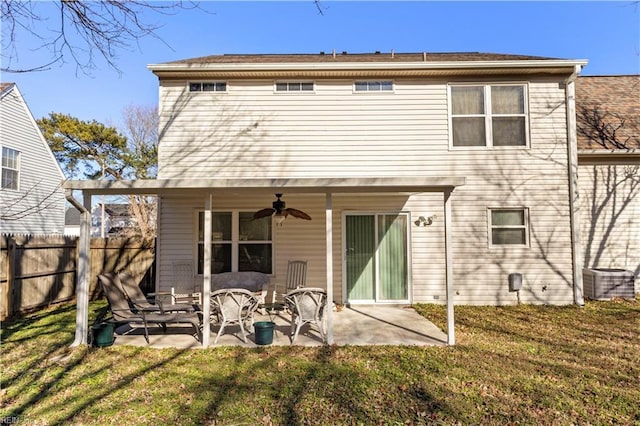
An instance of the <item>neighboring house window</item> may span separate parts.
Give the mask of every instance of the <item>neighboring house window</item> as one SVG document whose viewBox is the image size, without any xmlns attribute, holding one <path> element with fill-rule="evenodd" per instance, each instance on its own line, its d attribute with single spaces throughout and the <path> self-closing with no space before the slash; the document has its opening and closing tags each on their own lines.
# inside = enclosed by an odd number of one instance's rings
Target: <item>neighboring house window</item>
<svg viewBox="0 0 640 426">
<path fill-rule="evenodd" d="M 356 81 L 354 84 L 354 90 L 357 92 L 369 92 L 392 91 L 393 89 L 393 81 Z"/>
<path fill-rule="evenodd" d="M 228 212 L 212 212 L 212 262 L 211 269 L 212 273 L 243 271 L 254 271 L 271 274 L 273 261 L 272 221 L 268 219 L 258 220 L 253 220 L 253 212 L 228 211 Z M 197 268 L 198 274 L 202 274 L 204 270 L 204 212 L 200 211 L 198 215 L 198 236 L 197 247 L 198 263 Z"/>
<path fill-rule="evenodd" d="M 314 82 L 277 82 L 275 87 L 277 92 L 312 92 L 314 89 Z"/>
<path fill-rule="evenodd" d="M 510 208 L 506 209 L 489 209 L 489 217 L 490 245 L 494 246 L 503 245 L 508 245 L 527 246 L 528 242 L 529 226 L 528 209 L 524 208 Z"/>
<path fill-rule="evenodd" d="M 189 92 L 226 92 L 227 88 L 226 82 L 189 82 Z"/>
<path fill-rule="evenodd" d="M 4 189 L 18 190 L 19 184 L 20 152 L 10 148 L 4 147 L 2 148 L 1 179 L 1 188 Z"/>
<path fill-rule="evenodd" d="M 450 85 L 451 128 L 452 147 L 500 147 L 509 146 L 524 147 L 528 146 L 528 136 L 527 86 L 522 84 L 512 85 Z"/>
</svg>

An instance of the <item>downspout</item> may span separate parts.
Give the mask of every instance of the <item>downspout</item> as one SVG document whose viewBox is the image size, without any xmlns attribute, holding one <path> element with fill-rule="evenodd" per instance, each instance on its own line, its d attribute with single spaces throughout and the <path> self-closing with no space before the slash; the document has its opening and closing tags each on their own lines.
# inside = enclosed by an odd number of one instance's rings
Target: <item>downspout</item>
<svg viewBox="0 0 640 426">
<path fill-rule="evenodd" d="M 74 347 L 88 344 L 88 316 L 89 294 L 89 283 L 90 265 L 89 261 L 90 247 L 90 211 L 86 206 L 74 198 L 72 189 L 65 189 L 65 199 L 81 213 L 80 233 L 78 243 L 77 271 L 76 276 L 76 326 L 75 339 L 71 346 Z M 90 205 L 90 195 L 88 195 L 89 201 L 83 191 L 83 200 Z"/>
<path fill-rule="evenodd" d="M 583 262 L 580 222 L 580 203 L 578 183 L 577 127 L 576 120 L 575 81 L 582 68 L 580 65 L 575 65 L 573 73 L 565 80 L 566 114 L 568 157 L 569 201 L 572 248 L 573 280 L 573 289 L 574 303 L 578 305 L 584 305 L 583 278 L 582 274 Z"/>
</svg>

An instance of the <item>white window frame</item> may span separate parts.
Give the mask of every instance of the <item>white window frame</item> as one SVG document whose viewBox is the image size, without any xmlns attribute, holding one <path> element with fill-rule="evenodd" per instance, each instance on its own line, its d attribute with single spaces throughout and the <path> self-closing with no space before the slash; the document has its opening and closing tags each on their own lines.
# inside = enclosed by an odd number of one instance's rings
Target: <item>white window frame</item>
<svg viewBox="0 0 640 426">
<path fill-rule="evenodd" d="M 273 221 L 271 223 L 271 240 L 242 240 L 240 237 L 240 213 L 254 213 L 254 211 L 235 209 L 220 209 L 218 210 L 212 210 L 212 214 L 221 213 L 231 213 L 232 218 L 231 227 L 231 240 L 220 240 L 212 239 L 212 244 L 231 244 L 231 272 L 238 272 L 240 256 L 240 244 L 271 244 L 271 275 L 275 275 L 275 237 L 274 233 L 275 229 Z M 199 277 L 204 275 L 198 271 L 198 265 L 199 261 L 198 254 L 198 249 L 201 244 L 204 245 L 204 241 L 199 239 L 199 215 L 205 211 L 200 209 L 195 211 L 194 216 L 194 227 L 195 231 L 194 238 L 195 243 L 193 250 L 195 262 L 194 269 Z"/>
<path fill-rule="evenodd" d="M 530 88 L 528 82 L 489 82 L 475 83 L 460 83 L 450 84 L 447 86 L 448 108 L 449 144 L 450 150 L 462 150 L 469 149 L 473 150 L 492 149 L 530 149 L 530 115 L 529 96 Z M 455 117 L 484 117 L 485 125 L 485 144 L 481 146 L 454 146 L 453 141 L 453 120 L 454 116 L 452 110 L 452 87 L 482 87 L 484 99 L 484 114 L 472 114 L 458 115 Z M 525 145 L 518 145 L 493 146 L 493 134 L 492 117 L 524 117 L 525 125 Z M 514 86 L 523 87 L 524 101 L 523 99 L 524 112 L 520 114 L 493 114 L 491 102 L 491 86 Z"/>
<path fill-rule="evenodd" d="M 13 191 L 20 191 L 20 182 L 21 156 L 22 152 L 13 148 L 4 146 L 0 146 L 0 189 L 4 190 Z M 2 175 L 5 169 L 16 172 L 16 188 L 6 187 L 2 184 Z M 5 149 L 16 153 L 16 168 L 10 167 L 4 165 L 4 153 Z"/>
<path fill-rule="evenodd" d="M 224 81 L 188 81 L 187 86 L 189 93 L 227 93 L 228 82 Z M 201 88 L 200 90 L 191 90 L 192 84 L 199 84 Z M 213 90 L 203 90 L 204 85 L 213 85 Z M 224 89 L 218 89 L 218 86 L 224 84 Z"/>
<path fill-rule="evenodd" d="M 504 206 L 500 207 L 487 207 L 487 214 L 488 238 L 488 246 L 491 248 L 530 248 L 530 211 L 528 207 L 518 206 Z M 497 244 L 493 242 L 493 229 L 497 228 L 502 229 L 524 229 L 525 240 L 524 244 Z M 508 225 L 494 226 L 492 223 L 492 211 L 523 211 L 524 223 L 523 225 Z"/>
<path fill-rule="evenodd" d="M 314 81 L 306 80 L 282 80 L 274 82 L 273 91 L 278 94 L 311 94 L 315 92 L 316 85 Z M 278 85 L 286 85 L 286 90 L 280 90 Z M 311 84 L 311 89 L 305 89 L 304 86 L 309 84 Z"/>
<path fill-rule="evenodd" d="M 353 82 L 352 89 L 353 93 L 361 94 L 366 93 L 395 93 L 395 82 L 392 80 L 369 79 L 367 80 L 357 80 Z M 370 85 L 374 83 L 379 83 L 380 89 L 372 89 Z M 359 84 L 366 84 L 366 90 L 358 90 L 357 88 Z M 391 89 L 385 89 L 384 83 L 391 83 Z"/>
</svg>

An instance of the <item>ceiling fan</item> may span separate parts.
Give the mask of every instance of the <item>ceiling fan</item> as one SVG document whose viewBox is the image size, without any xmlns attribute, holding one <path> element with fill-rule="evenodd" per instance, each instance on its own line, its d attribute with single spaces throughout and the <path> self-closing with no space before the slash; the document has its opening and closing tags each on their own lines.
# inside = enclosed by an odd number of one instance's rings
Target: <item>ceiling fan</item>
<svg viewBox="0 0 640 426">
<path fill-rule="evenodd" d="M 272 216 L 273 215 L 278 225 L 282 225 L 287 216 L 291 215 L 296 218 L 308 220 L 312 218 L 306 213 L 300 210 L 292 208 L 286 208 L 286 203 L 281 200 L 282 194 L 276 194 L 277 200 L 272 203 L 272 208 L 265 208 L 254 213 L 253 218 L 254 220 Z"/>
</svg>

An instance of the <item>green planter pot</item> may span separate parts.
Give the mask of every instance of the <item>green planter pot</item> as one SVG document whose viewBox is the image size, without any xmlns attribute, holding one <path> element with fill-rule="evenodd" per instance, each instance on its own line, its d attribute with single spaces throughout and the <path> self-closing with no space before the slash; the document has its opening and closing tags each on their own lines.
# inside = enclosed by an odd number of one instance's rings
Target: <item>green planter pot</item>
<svg viewBox="0 0 640 426">
<path fill-rule="evenodd" d="M 273 343 L 273 339 L 275 324 L 274 322 L 266 321 L 262 321 L 254 323 L 255 337 L 255 343 L 259 345 L 268 345 Z"/>
<path fill-rule="evenodd" d="M 102 347 L 111 346 L 114 342 L 114 325 L 110 323 L 100 323 L 92 325 L 93 341 L 93 346 L 98 347 Z"/>
</svg>

